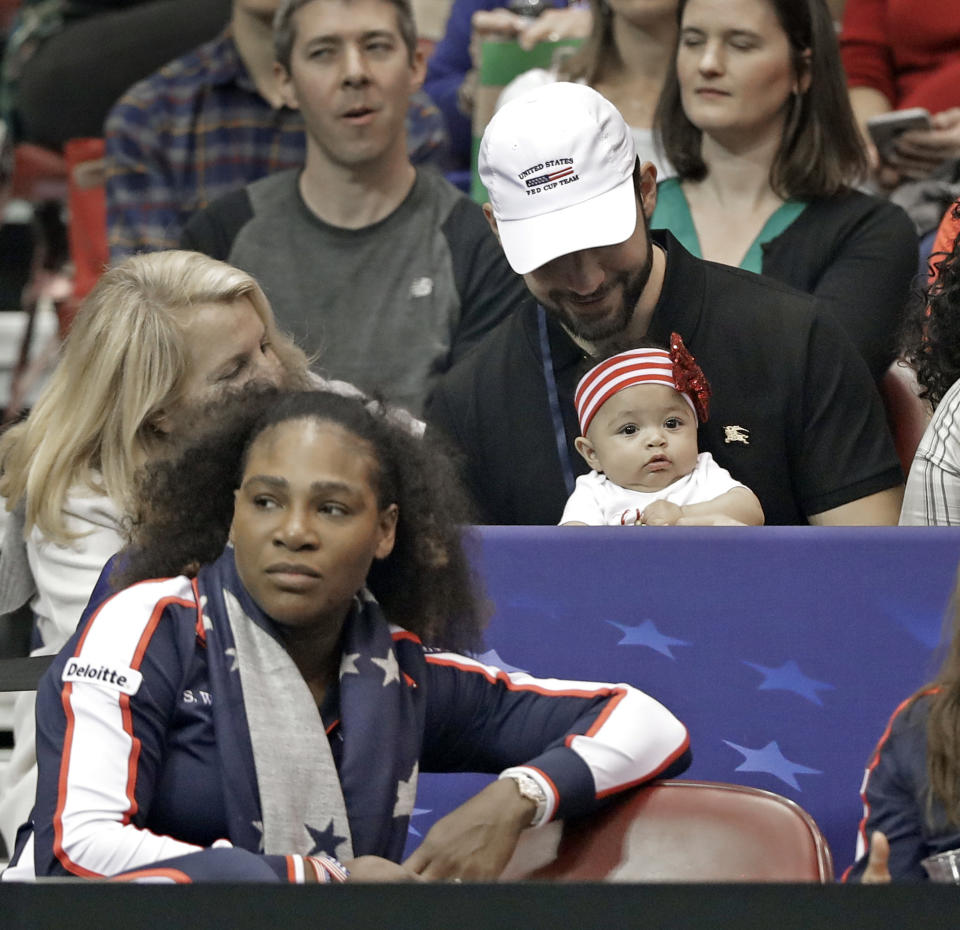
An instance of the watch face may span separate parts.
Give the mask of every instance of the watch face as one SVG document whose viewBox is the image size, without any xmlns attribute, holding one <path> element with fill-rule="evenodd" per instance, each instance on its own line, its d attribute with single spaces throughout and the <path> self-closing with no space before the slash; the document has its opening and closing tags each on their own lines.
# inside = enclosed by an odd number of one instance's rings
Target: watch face
<svg viewBox="0 0 960 930">
<path fill-rule="evenodd" d="M 543 804 L 546 800 L 546 794 L 542 787 L 533 778 L 526 778 L 520 784 L 520 791 L 523 796 Z"/>
<path fill-rule="evenodd" d="M 533 801 L 536 807 L 530 822 L 530 826 L 538 825 L 546 812 L 547 804 L 547 795 L 542 786 L 532 777 L 524 773 L 511 773 L 509 777 L 516 782 L 519 794 L 524 798 Z"/>
</svg>

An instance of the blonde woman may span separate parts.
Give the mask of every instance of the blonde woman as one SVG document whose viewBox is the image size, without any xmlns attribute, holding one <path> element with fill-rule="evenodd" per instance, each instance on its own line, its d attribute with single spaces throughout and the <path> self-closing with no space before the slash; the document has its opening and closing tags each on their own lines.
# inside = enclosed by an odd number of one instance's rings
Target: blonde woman
<svg viewBox="0 0 960 930">
<path fill-rule="evenodd" d="M 268 301 L 255 279 L 234 267 L 193 252 L 169 251 L 134 256 L 107 271 L 82 305 L 65 342 L 60 361 L 28 418 L 0 437 L 0 491 L 10 512 L 0 558 L 0 616 L 29 602 L 35 615 L 36 654 L 55 654 L 73 632 L 105 561 L 124 545 L 123 527 L 137 467 L 168 449 L 172 436 L 184 428 L 196 406 L 254 380 L 300 388 L 312 384 L 305 355 L 277 329 Z M 0 798 L 0 829 L 10 850 L 15 830 L 29 812 L 34 792 L 33 694 L 22 695 L 15 713 L 15 752 Z"/>
</svg>

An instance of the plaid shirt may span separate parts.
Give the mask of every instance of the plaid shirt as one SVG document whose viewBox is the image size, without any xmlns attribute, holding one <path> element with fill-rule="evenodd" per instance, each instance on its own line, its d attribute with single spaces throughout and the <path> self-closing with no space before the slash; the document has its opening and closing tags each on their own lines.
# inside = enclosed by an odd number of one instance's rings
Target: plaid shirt
<svg viewBox="0 0 960 930">
<path fill-rule="evenodd" d="M 112 261 L 136 252 L 177 247 L 182 226 L 192 214 L 217 198 L 273 172 L 303 165 L 305 154 L 305 137 L 300 113 L 285 107 L 274 109 L 257 91 L 228 32 L 174 61 L 131 88 L 111 110 L 106 123 L 108 228 Z M 408 149 L 413 164 L 435 163 L 442 166 L 447 156 L 447 138 L 441 114 L 421 91 L 411 102 L 407 119 Z"/>
</svg>

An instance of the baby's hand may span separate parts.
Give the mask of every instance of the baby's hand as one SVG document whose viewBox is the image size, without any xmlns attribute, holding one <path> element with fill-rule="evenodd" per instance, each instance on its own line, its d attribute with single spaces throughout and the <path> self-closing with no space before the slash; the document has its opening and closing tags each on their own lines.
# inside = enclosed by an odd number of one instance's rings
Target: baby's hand
<svg viewBox="0 0 960 930">
<path fill-rule="evenodd" d="M 682 508 L 677 504 L 664 500 L 657 500 L 646 507 L 640 517 L 640 525 L 676 525 L 683 515 Z"/>
</svg>

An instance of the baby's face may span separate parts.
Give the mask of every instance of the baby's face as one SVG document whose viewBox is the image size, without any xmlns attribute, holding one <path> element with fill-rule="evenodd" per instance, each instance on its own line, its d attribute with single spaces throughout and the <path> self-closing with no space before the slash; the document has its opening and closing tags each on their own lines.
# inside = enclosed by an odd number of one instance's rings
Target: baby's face
<svg viewBox="0 0 960 930">
<path fill-rule="evenodd" d="M 605 402 L 596 414 L 588 429 L 586 443 L 579 443 L 578 447 L 592 468 L 604 472 L 611 481 L 623 487 L 646 492 L 658 491 L 687 475 L 695 468 L 698 453 L 696 417 L 681 393 L 665 385 L 641 384 L 624 389 Z"/>
</svg>

